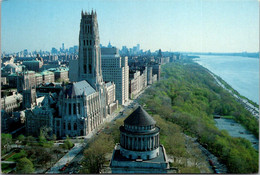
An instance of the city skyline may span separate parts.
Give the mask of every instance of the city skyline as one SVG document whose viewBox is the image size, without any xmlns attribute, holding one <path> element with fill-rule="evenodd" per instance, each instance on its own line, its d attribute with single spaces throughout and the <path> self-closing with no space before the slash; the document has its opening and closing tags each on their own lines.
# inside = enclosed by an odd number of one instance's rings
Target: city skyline
<svg viewBox="0 0 260 175">
<path fill-rule="evenodd" d="M 73 1 L 67 0 L 44 1 L 40 0 L 36 1 L 28 0 L 10 0 L 2 2 L 2 15 L 1 34 L 2 38 L 1 42 L 3 52 L 9 53 L 16 52 L 26 49 L 31 50 L 51 50 L 51 47 L 60 48 L 63 42 L 66 48 L 78 45 L 80 19 L 81 11 L 96 11 L 99 23 L 100 43 L 105 46 L 110 42 L 115 46 L 119 48 L 123 46 L 132 47 L 139 43 L 144 50 L 151 49 L 152 52 L 161 48 L 164 51 L 216 52 L 259 52 L 259 5 L 257 0 L 234 1 L 216 1 L 198 0 L 172 1 L 164 0 L 152 1 L 148 0 L 142 1 L 118 1 L 114 0 L 108 1 L 94 1 L 90 0 L 86 1 L 78 0 Z"/>
</svg>

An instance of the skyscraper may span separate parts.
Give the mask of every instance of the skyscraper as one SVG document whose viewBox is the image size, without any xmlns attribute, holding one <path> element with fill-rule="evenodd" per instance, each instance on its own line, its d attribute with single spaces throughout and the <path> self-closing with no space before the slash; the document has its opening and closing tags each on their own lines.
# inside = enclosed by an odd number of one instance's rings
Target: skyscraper
<svg viewBox="0 0 260 175">
<path fill-rule="evenodd" d="M 128 101 L 129 97 L 129 74 L 128 57 L 124 56 L 125 57 L 121 57 L 118 52 L 118 49 L 114 47 L 110 48 L 101 48 L 102 57 L 102 67 L 103 77 L 104 81 L 111 81 L 115 83 L 116 87 L 116 98 L 119 102 L 119 103 L 123 105 Z"/>
<path fill-rule="evenodd" d="M 85 80 L 95 89 L 102 84 L 103 80 L 102 81 L 101 61 L 101 57 L 100 44 L 98 27 L 97 16 L 96 12 L 90 12 L 92 13 L 84 12 L 82 11 L 81 17 L 82 15 L 80 26 L 79 42 L 79 46 L 78 75 L 78 81 Z"/>
</svg>

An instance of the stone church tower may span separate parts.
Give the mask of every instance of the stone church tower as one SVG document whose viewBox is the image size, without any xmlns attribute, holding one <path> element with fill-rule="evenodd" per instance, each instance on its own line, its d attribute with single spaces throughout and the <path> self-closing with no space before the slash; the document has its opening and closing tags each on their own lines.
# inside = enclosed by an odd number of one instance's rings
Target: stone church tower
<svg viewBox="0 0 260 175">
<path fill-rule="evenodd" d="M 82 10 L 81 17 L 80 29 L 79 38 L 79 49 L 78 70 L 78 81 L 86 80 L 93 88 L 97 90 L 100 85 L 101 85 L 103 81 L 102 79 L 101 60 L 101 55 L 100 44 L 98 27 L 97 16 L 96 12 L 91 11 L 93 12 L 83 12 Z"/>
</svg>

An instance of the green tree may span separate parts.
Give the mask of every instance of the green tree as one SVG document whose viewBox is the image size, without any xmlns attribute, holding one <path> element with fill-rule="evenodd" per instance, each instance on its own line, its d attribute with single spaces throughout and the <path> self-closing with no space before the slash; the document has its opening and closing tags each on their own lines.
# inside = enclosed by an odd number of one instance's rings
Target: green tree
<svg viewBox="0 0 260 175">
<path fill-rule="evenodd" d="M 105 159 L 105 154 L 108 152 L 113 150 L 114 143 L 111 135 L 103 134 L 103 133 L 99 135 L 99 137 L 90 144 L 89 148 L 84 151 L 84 154 L 85 160 L 83 164 L 83 168 L 81 171 L 81 173 L 100 173 L 103 163 L 104 165 Z"/>
<path fill-rule="evenodd" d="M 71 149 L 74 145 L 71 141 L 69 137 L 67 136 L 66 140 L 64 141 L 63 148 L 67 149 Z"/>
<path fill-rule="evenodd" d="M 25 136 L 21 134 L 21 135 L 18 136 L 17 139 L 21 144 L 24 144 L 25 140 Z"/>
<path fill-rule="evenodd" d="M 33 163 L 28 159 L 25 157 L 23 158 L 22 158 L 19 160 L 18 160 L 16 168 L 16 173 L 21 174 L 35 173 L 33 172 L 35 171 L 34 168 Z"/>
<path fill-rule="evenodd" d="M 1 145 L 2 149 L 6 152 L 10 149 L 10 145 L 12 144 L 12 135 L 10 134 L 6 134 L 2 133 L 1 136 Z"/>
</svg>

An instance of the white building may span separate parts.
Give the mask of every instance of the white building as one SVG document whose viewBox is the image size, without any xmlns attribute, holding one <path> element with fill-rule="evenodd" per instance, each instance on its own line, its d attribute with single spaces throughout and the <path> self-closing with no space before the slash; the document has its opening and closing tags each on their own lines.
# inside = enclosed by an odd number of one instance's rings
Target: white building
<svg viewBox="0 0 260 175">
<path fill-rule="evenodd" d="M 114 48 L 101 48 L 102 68 L 102 72 L 104 81 L 111 81 L 115 83 L 116 87 L 116 99 L 120 102 L 118 103 L 123 105 L 123 104 L 129 100 L 129 74 L 128 57 L 120 57 L 119 53 L 117 48 L 113 47 Z"/>
</svg>

